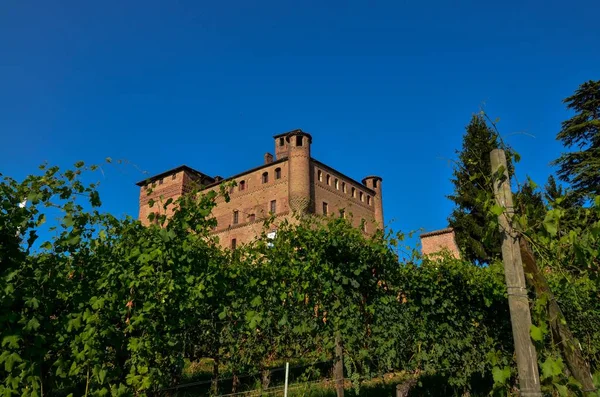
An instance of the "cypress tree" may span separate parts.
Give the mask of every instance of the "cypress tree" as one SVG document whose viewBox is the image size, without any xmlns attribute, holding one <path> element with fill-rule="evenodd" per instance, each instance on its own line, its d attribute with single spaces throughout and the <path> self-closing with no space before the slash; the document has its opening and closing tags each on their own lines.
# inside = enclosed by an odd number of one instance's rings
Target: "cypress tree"
<svg viewBox="0 0 600 397">
<path fill-rule="evenodd" d="M 490 152 L 494 149 L 500 147 L 499 137 L 487 124 L 483 115 L 479 114 L 473 116 L 466 128 L 466 132 L 463 138 L 462 150 L 457 151 L 458 158 L 454 172 L 451 180 L 454 186 L 454 193 L 448 197 L 456 206 L 448 219 L 449 225 L 454 228 L 458 245 L 464 258 L 468 260 L 482 264 L 486 264 L 499 257 L 501 252 L 501 237 L 497 225 L 497 216 L 492 214 L 487 207 L 493 202 L 493 188 L 491 182 L 491 171 Z"/>
<path fill-rule="evenodd" d="M 562 123 L 562 130 L 557 134 L 557 138 L 566 147 L 574 150 L 563 154 L 552 163 L 559 166 L 558 177 L 569 184 L 571 192 L 580 204 L 586 200 L 600 194 L 600 81 L 591 80 L 580 85 L 573 95 L 563 100 L 567 108 L 575 111 L 575 115 Z"/>
</svg>

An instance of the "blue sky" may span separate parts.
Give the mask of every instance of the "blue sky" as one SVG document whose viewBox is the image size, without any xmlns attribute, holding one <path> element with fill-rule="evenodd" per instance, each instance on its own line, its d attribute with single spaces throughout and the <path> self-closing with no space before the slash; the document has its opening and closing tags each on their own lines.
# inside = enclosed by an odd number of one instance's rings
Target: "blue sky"
<svg viewBox="0 0 600 397">
<path fill-rule="evenodd" d="M 78 160 L 99 164 L 107 157 L 126 160 L 133 165 L 104 167 L 104 176 L 99 175 L 105 209 L 117 215 L 137 215 L 138 190 L 134 183 L 144 177 L 139 168 L 153 174 L 184 163 L 210 175 L 227 176 L 261 164 L 264 152 L 273 150 L 272 135 L 300 127 L 313 135 L 313 156 L 356 179 L 372 174 L 383 176 L 385 218 L 394 228 L 405 230 L 443 228 L 453 205 L 444 197 L 451 192 L 451 163 L 471 115 L 483 106 L 493 118 L 500 117 L 499 127 L 508 142 L 522 155 L 517 175 L 523 180 L 526 174 L 542 184 L 553 170 L 548 165 L 563 149 L 555 139 L 561 121 L 569 116 L 561 101 L 586 80 L 600 78 L 599 23 L 600 2 L 594 0 L 574 1 L 287 1 L 62 1 L 42 2 L 7 0 L 0 7 L 0 172 L 19 179 L 35 171 L 42 161 L 66 167 Z"/>
</svg>

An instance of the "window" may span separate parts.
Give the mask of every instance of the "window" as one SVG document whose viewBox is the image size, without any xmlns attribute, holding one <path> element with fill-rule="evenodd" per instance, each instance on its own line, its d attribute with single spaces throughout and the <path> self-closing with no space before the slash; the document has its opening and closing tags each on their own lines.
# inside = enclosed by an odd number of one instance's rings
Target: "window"
<svg viewBox="0 0 600 397">
<path fill-rule="evenodd" d="M 317 177 L 319 182 L 322 182 L 323 180 L 322 172 L 323 171 L 319 170 L 317 172 Z"/>
<path fill-rule="evenodd" d="M 356 198 L 356 189 L 353 187 L 352 186 L 351 193 L 352 197 L 355 198 Z"/>
<path fill-rule="evenodd" d="M 339 182 L 337 178 L 336 178 L 334 182 L 334 185 L 337 190 L 339 190 Z"/>
<path fill-rule="evenodd" d="M 272 200 L 270 203 L 270 212 L 274 214 L 275 212 L 276 214 L 276 200 Z"/>
<path fill-rule="evenodd" d="M 367 195 L 367 204 L 370 205 L 371 205 L 371 196 Z"/>
<path fill-rule="evenodd" d="M 343 193 L 347 193 L 347 187 L 345 182 L 342 182 L 342 189 Z"/>
<path fill-rule="evenodd" d="M 346 214 L 344 209 L 341 209 L 340 212 L 340 218 L 346 219 L 344 218 L 346 218 Z"/>
<path fill-rule="evenodd" d="M 367 232 L 367 227 L 365 219 L 361 219 L 361 229 L 363 232 Z"/>
<path fill-rule="evenodd" d="M 268 172 L 264 172 L 262 175 L 262 183 L 267 183 L 269 178 L 269 176 Z"/>
<path fill-rule="evenodd" d="M 144 191 L 148 190 L 148 185 L 144 185 L 143 188 Z"/>
<path fill-rule="evenodd" d="M 300 147 L 303 146 L 303 137 L 299 135 L 297 135 L 296 138 L 296 146 Z"/>
<path fill-rule="evenodd" d="M 375 178 L 373 181 L 373 187 L 376 188 L 377 188 L 378 182 L 377 178 L 376 180 Z"/>
<path fill-rule="evenodd" d="M 239 185 L 239 189 L 240 191 L 244 191 L 246 188 L 246 182 L 242 180 L 243 181 L 240 181 Z"/>
<path fill-rule="evenodd" d="M 330 175 L 327 175 L 326 177 L 326 181 L 327 185 L 330 185 L 331 183 L 331 179 Z"/>
<path fill-rule="evenodd" d="M 177 178 L 177 174 L 173 174 L 172 176 L 172 180 L 175 180 Z"/>
<path fill-rule="evenodd" d="M 360 192 L 359 193 L 359 198 L 361 202 L 364 202 L 364 195 L 362 191 Z"/>
<path fill-rule="evenodd" d="M 255 214 L 252 214 L 248 215 L 248 222 L 252 222 L 255 221 L 256 217 L 255 218 Z"/>
<path fill-rule="evenodd" d="M 281 168 L 276 168 L 275 171 L 275 179 L 281 179 Z"/>
<path fill-rule="evenodd" d="M 323 214 L 326 215 L 328 214 L 328 203 L 324 202 L 323 203 Z"/>
<path fill-rule="evenodd" d="M 279 146 L 284 146 L 284 137 L 280 137 L 279 140 Z"/>
<path fill-rule="evenodd" d="M 231 241 L 231 249 L 234 250 L 236 249 L 237 243 L 237 241 L 234 237 Z"/>
<path fill-rule="evenodd" d="M 163 183 L 163 179 L 161 179 L 163 178 L 159 179 L 159 185 L 162 185 Z"/>
<path fill-rule="evenodd" d="M 239 210 L 238 212 L 237 210 L 233 212 L 233 225 L 238 224 L 239 220 Z"/>
</svg>

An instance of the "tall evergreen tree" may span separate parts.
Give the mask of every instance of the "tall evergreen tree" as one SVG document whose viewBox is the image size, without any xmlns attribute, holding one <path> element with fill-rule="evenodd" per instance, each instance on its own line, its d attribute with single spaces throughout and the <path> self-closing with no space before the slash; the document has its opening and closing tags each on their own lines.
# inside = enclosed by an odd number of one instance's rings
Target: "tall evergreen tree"
<svg viewBox="0 0 600 397">
<path fill-rule="evenodd" d="M 463 138 L 462 150 L 457 151 L 458 160 L 451 180 L 454 186 L 454 193 L 448 197 L 456 205 L 448 220 L 449 225 L 455 229 L 457 243 L 465 259 L 483 264 L 500 257 L 501 247 L 501 237 L 498 228 L 493 226 L 497 224 L 496 216 L 492 214 L 486 206 L 493 198 L 493 189 L 490 178 L 491 170 L 490 152 L 494 149 L 500 147 L 498 135 L 488 125 L 483 115 L 474 115 L 466 128 L 466 132 Z"/>
<path fill-rule="evenodd" d="M 600 194 L 600 81 L 591 80 L 580 85 L 574 94 L 562 101 L 567 104 L 567 108 L 574 110 L 576 114 L 571 118 L 563 122 L 561 131 L 557 134 L 557 138 L 568 148 L 577 149 L 563 154 L 553 163 L 559 166 L 558 174 L 560 179 L 569 183 L 573 194 L 581 202 Z"/>
</svg>

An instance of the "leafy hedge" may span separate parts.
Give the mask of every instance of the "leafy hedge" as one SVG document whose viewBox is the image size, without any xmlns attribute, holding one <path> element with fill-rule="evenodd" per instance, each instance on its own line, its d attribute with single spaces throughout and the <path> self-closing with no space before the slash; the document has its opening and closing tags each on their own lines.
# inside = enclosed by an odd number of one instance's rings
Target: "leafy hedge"
<svg viewBox="0 0 600 397">
<path fill-rule="evenodd" d="M 217 195 L 190 194 L 177 201 L 153 203 L 162 210 L 175 205 L 176 211 L 168 221 L 161 215 L 156 225 L 145 227 L 131 218 L 119 219 L 99 211 L 101 201 L 95 186 L 81 183 L 81 175 L 87 168 L 81 162 L 72 170 L 61 172 L 56 168 L 44 168 L 43 175 L 29 177 L 20 183 L 5 177 L 0 184 L 0 315 L 0 395 L 143 395 L 180 383 L 185 359 L 214 358 L 216 381 L 220 363 L 237 375 L 266 370 L 279 360 L 300 358 L 315 362 L 332 359 L 337 335 L 342 342 L 347 373 L 354 381 L 397 369 L 436 376 L 456 391 L 501 389 L 514 383 L 513 347 L 502 268 L 498 262 L 484 268 L 449 258 L 434 262 L 419 259 L 414 253 L 402 264 L 396 254 L 403 235 L 382 232 L 369 239 L 343 219 L 297 218 L 281 224 L 275 240 L 264 238 L 234 251 L 221 250 L 209 234 L 214 222 L 210 216 Z M 572 327 L 590 361 L 597 366 L 600 343 L 597 280 L 581 273 L 553 272 L 550 281 Z M 55 216 L 49 229 L 43 223 Z M 27 197 L 26 206 L 18 205 Z"/>
</svg>

